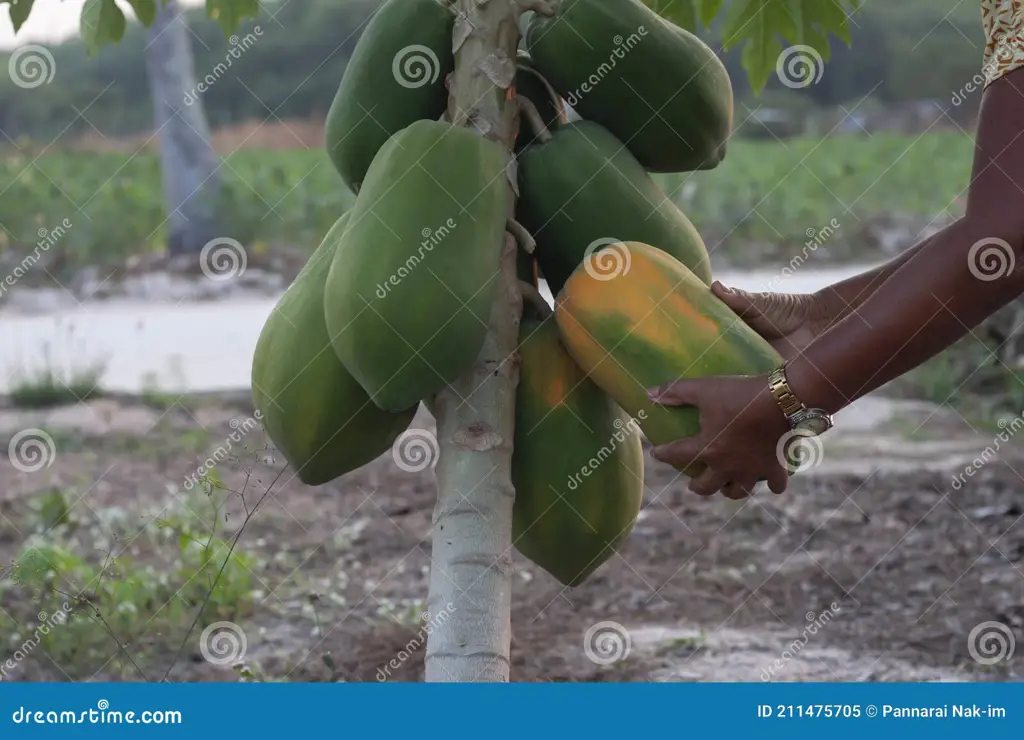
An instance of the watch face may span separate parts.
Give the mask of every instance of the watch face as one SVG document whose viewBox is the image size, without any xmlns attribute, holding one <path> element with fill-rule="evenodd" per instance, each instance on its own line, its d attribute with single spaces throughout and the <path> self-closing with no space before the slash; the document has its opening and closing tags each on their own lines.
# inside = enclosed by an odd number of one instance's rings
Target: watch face
<svg viewBox="0 0 1024 740">
<path fill-rule="evenodd" d="M 829 419 L 825 416 L 814 414 L 809 414 L 799 421 L 797 428 L 814 435 L 820 435 L 827 431 L 831 426 Z"/>
</svg>

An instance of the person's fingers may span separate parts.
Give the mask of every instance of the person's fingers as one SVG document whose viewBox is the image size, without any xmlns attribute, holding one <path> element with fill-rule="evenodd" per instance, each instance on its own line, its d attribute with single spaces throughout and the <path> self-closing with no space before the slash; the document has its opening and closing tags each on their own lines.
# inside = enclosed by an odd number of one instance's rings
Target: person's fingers
<svg viewBox="0 0 1024 740">
<path fill-rule="evenodd" d="M 749 319 L 760 317 L 762 313 L 761 307 L 755 295 L 738 288 L 728 288 L 716 280 L 712 285 L 712 292 L 742 318 Z"/>
<path fill-rule="evenodd" d="M 702 474 L 690 480 L 689 489 L 694 493 L 701 496 L 712 496 L 730 482 L 727 477 L 708 467 Z"/>
<path fill-rule="evenodd" d="M 700 399 L 700 387 L 704 380 L 682 379 L 664 385 L 658 388 L 648 390 L 648 396 L 650 400 L 661 405 L 675 406 L 686 405 L 698 406 Z"/>
<path fill-rule="evenodd" d="M 744 481 L 738 481 L 734 480 L 722 488 L 722 492 L 725 497 L 734 500 L 742 500 L 752 495 L 753 491 L 756 486 L 756 482 Z"/>
<path fill-rule="evenodd" d="M 789 476 L 787 471 L 779 464 L 774 464 L 767 474 L 767 483 L 769 488 L 773 493 L 780 494 L 786 490 Z"/>
<path fill-rule="evenodd" d="M 694 436 L 654 447 L 651 451 L 651 455 L 656 459 L 677 468 L 682 468 L 692 464 L 705 448 L 704 443 Z"/>
</svg>

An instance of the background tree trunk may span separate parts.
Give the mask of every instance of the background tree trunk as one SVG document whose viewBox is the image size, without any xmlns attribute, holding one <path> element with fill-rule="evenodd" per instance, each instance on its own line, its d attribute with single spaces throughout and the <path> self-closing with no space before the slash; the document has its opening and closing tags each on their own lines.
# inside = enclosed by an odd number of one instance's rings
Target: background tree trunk
<svg viewBox="0 0 1024 740">
<path fill-rule="evenodd" d="M 198 253 L 207 242 L 219 236 L 216 215 L 216 203 L 220 188 L 219 161 L 212 148 L 209 128 L 196 85 L 193 59 L 186 20 L 176 0 L 171 0 L 159 12 L 148 32 L 148 43 L 145 54 L 147 72 L 155 111 L 155 123 L 161 142 L 161 162 L 163 185 L 169 224 L 168 250 L 171 254 Z"/>
<path fill-rule="evenodd" d="M 440 447 L 437 474 L 438 498 L 435 510 L 428 611 L 440 625 L 427 638 L 426 681 L 509 681 L 511 584 L 511 528 L 514 491 L 511 480 L 516 386 L 519 374 L 516 353 L 522 300 L 516 274 L 516 242 L 506 233 L 488 333 L 481 353 L 472 370 L 433 399 Z M 455 71 L 451 77 L 448 117 L 454 125 L 469 127 L 511 151 L 514 141 L 517 110 L 507 97 L 515 75 L 516 48 L 518 43 L 517 10 L 511 0 L 457 0 Z M 509 216 L 514 212 L 515 195 L 509 187 Z"/>
</svg>

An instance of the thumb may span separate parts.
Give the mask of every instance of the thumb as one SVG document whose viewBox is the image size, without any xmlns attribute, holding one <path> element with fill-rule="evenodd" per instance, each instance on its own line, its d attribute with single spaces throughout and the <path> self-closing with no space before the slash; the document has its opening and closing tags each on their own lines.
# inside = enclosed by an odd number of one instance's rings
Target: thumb
<svg viewBox="0 0 1024 740">
<path fill-rule="evenodd" d="M 716 280 L 712 285 L 712 290 L 715 296 L 721 300 L 740 317 L 746 319 L 756 318 L 762 316 L 762 311 L 759 305 L 759 296 L 737 288 L 728 288 Z"/>
<path fill-rule="evenodd" d="M 648 396 L 651 401 L 660 405 L 675 406 L 691 405 L 695 406 L 699 405 L 700 395 L 699 386 L 702 380 L 698 379 L 681 379 L 663 385 L 657 388 L 648 390 Z"/>
</svg>

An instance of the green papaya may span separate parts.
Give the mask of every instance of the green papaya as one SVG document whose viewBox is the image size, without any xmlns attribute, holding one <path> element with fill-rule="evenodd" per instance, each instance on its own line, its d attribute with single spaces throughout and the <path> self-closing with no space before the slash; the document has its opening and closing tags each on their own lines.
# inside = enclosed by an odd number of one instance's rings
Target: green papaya
<svg viewBox="0 0 1024 740">
<path fill-rule="evenodd" d="M 537 240 L 536 258 L 554 296 L 574 271 L 596 248 L 612 242 L 640 241 L 663 250 L 680 261 L 707 284 L 711 282 L 710 260 L 702 239 L 688 218 L 675 206 L 618 139 L 598 124 L 580 120 L 559 127 L 548 142 L 532 145 L 520 154 L 518 171 L 520 199 L 517 205 L 517 218 Z"/>
<path fill-rule="evenodd" d="M 445 111 L 448 101 L 446 78 L 454 69 L 452 46 L 454 14 L 438 0 L 387 0 L 373 15 L 359 39 L 349 61 L 326 119 L 325 142 L 331 161 L 348 186 L 357 192 L 375 155 L 391 135 L 420 119 L 437 120 Z"/>
<path fill-rule="evenodd" d="M 542 319 L 526 314 L 520 324 L 520 380 L 517 392 L 512 478 L 516 493 L 513 508 L 513 543 L 520 552 L 569 587 L 579 585 L 616 551 L 632 530 L 641 505 L 643 490 L 643 456 L 638 425 L 586 376 L 561 346 L 557 325 L 552 318 Z"/>
<path fill-rule="evenodd" d="M 543 125 L 551 130 L 568 120 L 564 103 L 559 97 L 557 101 L 552 96 L 553 90 L 550 91 L 527 53 L 520 51 L 517 57 L 516 93 L 530 101 L 538 109 Z M 528 145 L 540 139 L 525 118 L 521 116 L 519 132 L 515 146 L 515 151 L 519 152 Z"/>
<path fill-rule="evenodd" d="M 498 145 L 464 128 L 436 121 L 417 121 L 388 140 L 371 165 L 330 268 L 324 301 L 325 320 L 338 357 L 380 408 L 391 411 L 407 410 L 453 381 L 471 366 L 481 350 L 487 329 L 508 210 L 505 169 L 508 155 Z"/>
<path fill-rule="evenodd" d="M 651 172 L 680 172 L 715 168 L 723 159 L 733 123 L 733 92 L 728 72 L 713 51 L 696 36 L 663 19 L 637 0 L 573 0 L 560 3 L 555 17 L 533 16 L 526 33 L 527 47 L 537 67 L 580 117 L 600 123 L 626 144 L 640 163 Z"/>
<path fill-rule="evenodd" d="M 411 423 L 417 407 L 396 414 L 380 410 L 337 358 L 331 346 L 323 314 L 323 295 L 332 259 L 348 218 L 346 213 L 332 228 L 273 309 L 262 330 L 254 354 L 251 381 L 253 399 L 268 435 L 305 484 L 321 485 L 371 461 L 391 447 L 395 440 Z"/>
</svg>

